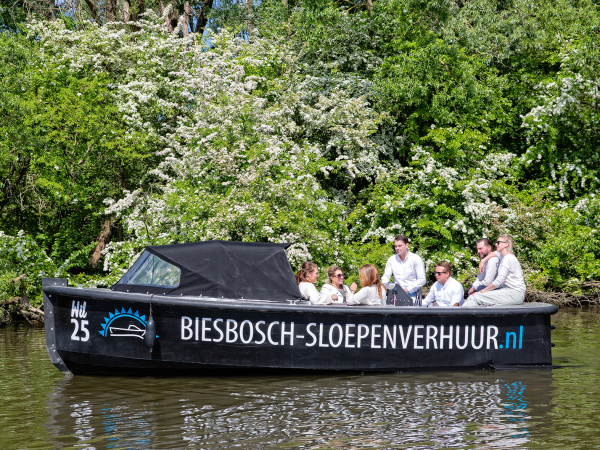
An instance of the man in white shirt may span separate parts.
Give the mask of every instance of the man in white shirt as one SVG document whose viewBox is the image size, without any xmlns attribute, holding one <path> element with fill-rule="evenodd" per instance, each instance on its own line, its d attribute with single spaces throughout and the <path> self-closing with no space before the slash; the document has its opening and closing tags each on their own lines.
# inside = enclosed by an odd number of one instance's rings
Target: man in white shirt
<svg viewBox="0 0 600 450">
<path fill-rule="evenodd" d="M 396 254 L 388 259 L 382 279 L 383 284 L 388 283 L 393 275 L 395 283 L 399 284 L 411 298 L 416 299 L 426 281 L 424 262 L 419 256 L 409 251 L 409 239 L 404 235 L 398 235 L 395 239 L 394 246 Z"/>
<path fill-rule="evenodd" d="M 464 300 L 464 289 L 460 282 L 451 277 L 451 265 L 447 262 L 440 262 L 436 267 L 435 276 L 437 281 L 431 288 L 423 302 L 423 306 L 454 307 L 458 307 L 462 305 Z"/>
<path fill-rule="evenodd" d="M 476 246 L 478 255 L 482 261 L 485 261 L 484 270 L 479 273 L 471 288 L 468 290 L 468 296 L 487 287 L 496 278 L 498 267 L 500 261 L 495 252 L 492 251 L 492 243 L 489 238 L 484 238 L 477 241 Z"/>
</svg>

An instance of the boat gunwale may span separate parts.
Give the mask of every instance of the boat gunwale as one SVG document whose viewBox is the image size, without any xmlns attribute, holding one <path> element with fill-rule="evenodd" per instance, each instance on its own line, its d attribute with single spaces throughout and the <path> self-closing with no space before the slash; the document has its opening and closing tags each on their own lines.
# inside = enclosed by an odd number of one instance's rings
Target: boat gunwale
<svg viewBox="0 0 600 450">
<path fill-rule="evenodd" d="M 177 296 L 131 293 L 101 288 L 84 288 L 80 287 L 50 284 L 43 287 L 44 293 L 48 295 L 56 295 L 103 300 L 124 300 L 139 303 L 151 303 L 156 305 L 219 309 L 283 312 L 356 315 L 431 316 L 483 316 L 487 317 L 535 315 L 539 314 L 552 315 L 558 311 L 558 306 L 550 304 L 535 302 L 498 307 L 427 308 L 416 306 L 349 306 L 344 304 L 336 305 L 312 305 L 305 301 L 290 299 L 287 303 L 273 300 L 257 299 L 230 299 L 211 297 Z"/>
</svg>

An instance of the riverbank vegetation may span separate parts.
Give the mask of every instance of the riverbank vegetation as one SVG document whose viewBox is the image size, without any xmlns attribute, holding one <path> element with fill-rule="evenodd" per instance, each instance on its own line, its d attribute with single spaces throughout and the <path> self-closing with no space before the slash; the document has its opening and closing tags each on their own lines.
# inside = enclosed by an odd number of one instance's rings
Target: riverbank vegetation
<svg viewBox="0 0 600 450">
<path fill-rule="evenodd" d="M 598 302 L 600 273 L 600 173 L 600 13 L 596 4 L 586 0 L 391 0 L 379 1 L 297 0 L 183 4 L 64 2 L 0 2 L 0 299 L 15 298 L 15 278 L 23 280 L 27 297 L 35 308 L 41 301 L 41 276 L 67 276 L 72 284 L 107 286 L 117 281 L 145 245 L 216 239 L 292 243 L 288 253 L 294 268 L 307 258 L 324 267 L 336 263 L 355 278 L 359 266 L 370 261 L 382 270 L 396 234 L 405 233 L 431 273 L 437 261 L 451 261 L 458 279 L 468 281 L 476 271 L 475 240 L 508 232 L 514 236 L 532 297 L 560 302 Z"/>
</svg>

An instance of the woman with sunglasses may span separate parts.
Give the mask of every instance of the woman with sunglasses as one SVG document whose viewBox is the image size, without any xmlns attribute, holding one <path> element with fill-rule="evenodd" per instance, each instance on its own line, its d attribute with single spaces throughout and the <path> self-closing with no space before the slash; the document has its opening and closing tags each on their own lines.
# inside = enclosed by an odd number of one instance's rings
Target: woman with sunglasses
<svg viewBox="0 0 600 450">
<path fill-rule="evenodd" d="M 526 287 L 521 266 L 513 251 L 513 239 L 508 235 L 500 235 L 496 243 L 497 252 L 499 252 L 500 263 L 496 277 L 492 283 L 480 291 L 468 297 L 464 302 L 463 307 L 476 306 L 480 305 L 487 306 L 501 306 L 522 304 L 525 296 Z"/>
<path fill-rule="evenodd" d="M 350 292 L 350 288 L 344 284 L 345 275 L 340 267 L 336 265 L 331 265 L 326 271 L 328 278 L 328 282 L 324 284 L 321 290 L 321 294 L 326 294 L 330 295 L 334 303 L 346 303 L 346 299 Z"/>
</svg>

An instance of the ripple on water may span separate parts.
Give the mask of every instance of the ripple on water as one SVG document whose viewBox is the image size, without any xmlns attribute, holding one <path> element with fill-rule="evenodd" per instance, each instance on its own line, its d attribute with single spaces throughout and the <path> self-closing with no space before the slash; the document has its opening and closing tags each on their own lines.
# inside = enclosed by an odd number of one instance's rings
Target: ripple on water
<svg viewBox="0 0 600 450">
<path fill-rule="evenodd" d="M 463 448 L 475 445 L 502 448 L 519 447 L 529 439 L 528 422 L 532 413 L 549 399 L 549 390 L 540 391 L 541 398 L 527 398 L 522 378 L 527 375 L 514 371 L 506 379 L 484 371 L 464 373 L 446 373 L 288 377 L 148 379 L 80 377 L 62 380 L 49 396 L 50 428 L 56 444 L 73 446 L 103 440 L 103 445 L 140 448 L 189 446 L 206 448 L 253 447 L 277 446 L 297 448 L 388 448 L 393 445 L 414 448 Z M 551 371 L 536 371 L 536 378 L 551 381 Z"/>
<path fill-rule="evenodd" d="M 598 448 L 600 443 L 596 430 L 596 412 L 600 407 L 600 328 L 597 313 L 561 311 L 554 321 L 557 327 L 553 335 L 556 359 L 564 368 L 552 370 L 403 373 L 397 374 L 179 378 L 65 377 L 50 364 L 45 348 L 43 329 L 20 328 L 0 329 L 0 376 L 2 448 L 266 448 L 405 448 L 416 449 L 447 448 Z"/>
</svg>

